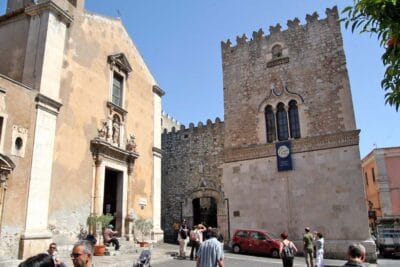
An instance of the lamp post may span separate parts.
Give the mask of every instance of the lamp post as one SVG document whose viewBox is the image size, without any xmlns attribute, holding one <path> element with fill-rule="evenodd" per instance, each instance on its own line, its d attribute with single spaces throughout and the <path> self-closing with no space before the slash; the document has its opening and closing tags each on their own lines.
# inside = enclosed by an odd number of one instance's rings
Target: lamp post
<svg viewBox="0 0 400 267">
<path fill-rule="evenodd" d="M 227 202 L 227 214 L 228 230 L 228 241 L 230 241 L 230 218 L 229 203 L 229 199 L 227 198 L 223 199 Z"/>
</svg>

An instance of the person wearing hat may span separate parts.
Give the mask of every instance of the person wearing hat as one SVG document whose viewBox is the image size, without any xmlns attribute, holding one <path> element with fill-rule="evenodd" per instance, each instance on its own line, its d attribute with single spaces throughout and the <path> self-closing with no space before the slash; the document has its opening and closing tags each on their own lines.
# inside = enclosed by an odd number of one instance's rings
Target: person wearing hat
<svg viewBox="0 0 400 267">
<path fill-rule="evenodd" d="M 303 237 L 304 250 L 304 254 L 307 267 L 314 267 L 313 259 L 314 243 L 313 245 L 314 238 L 313 234 L 310 232 L 310 228 L 309 227 L 305 227 L 305 233 Z"/>
<path fill-rule="evenodd" d="M 112 224 L 110 224 L 104 229 L 103 234 L 104 242 L 106 245 L 111 243 L 112 244 L 115 246 L 115 250 L 119 250 L 120 247 L 118 239 L 114 236 L 119 232 L 111 230 L 114 228 Z"/>
</svg>

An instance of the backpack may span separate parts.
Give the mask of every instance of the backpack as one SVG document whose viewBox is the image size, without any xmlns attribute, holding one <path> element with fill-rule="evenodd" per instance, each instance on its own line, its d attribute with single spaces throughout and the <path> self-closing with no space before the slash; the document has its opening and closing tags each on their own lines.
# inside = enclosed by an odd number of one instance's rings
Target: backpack
<svg viewBox="0 0 400 267">
<path fill-rule="evenodd" d="M 187 234 L 185 230 L 182 228 L 179 233 L 181 238 L 184 239 L 188 238 L 187 237 Z"/>
<path fill-rule="evenodd" d="M 192 230 L 191 232 L 190 230 L 190 240 L 192 241 L 196 241 L 198 239 L 198 235 L 197 235 L 196 231 Z"/>
<path fill-rule="evenodd" d="M 287 259 L 293 259 L 294 257 L 293 248 L 292 250 L 291 243 L 287 244 L 289 245 L 285 245 L 282 241 L 283 246 L 282 253 L 282 258 Z"/>
</svg>

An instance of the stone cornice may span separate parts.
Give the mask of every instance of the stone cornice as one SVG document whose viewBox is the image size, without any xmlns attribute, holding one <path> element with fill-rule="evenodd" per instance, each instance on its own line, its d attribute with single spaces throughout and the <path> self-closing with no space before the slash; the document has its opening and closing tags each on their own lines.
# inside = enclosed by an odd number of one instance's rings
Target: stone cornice
<svg viewBox="0 0 400 267">
<path fill-rule="evenodd" d="M 163 152 L 164 154 L 163 150 L 157 147 L 153 147 L 152 149 L 153 153 L 153 155 L 157 156 L 161 158 L 162 158 Z"/>
<path fill-rule="evenodd" d="M 132 173 L 134 161 L 139 157 L 139 154 L 133 151 L 124 150 L 109 143 L 99 138 L 95 138 L 91 140 L 90 149 L 92 153 L 95 162 L 100 161 L 104 158 L 115 160 L 119 162 L 127 164 L 128 174 Z"/>
<path fill-rule="evenodd" d="M 165 93 L 159 86 L 155 85 L 153 87 L 153 93 L 155 93 L 161 97 L 164 95 L 165 95 Z"/>
<path fill-rule="evenodd" d="M 124 116 L 129 112 L 127 111 L 121 107 L 116 105 L 113 103 L 109 101 L 107 101 L 107 107 L 111 109 L 111 111 L 115 111 L 119 113 L 122 117 L 126 117 Z"/>
<path fill-rule="evenodd" d="M 68 27 L 73 20 L 73 17 L 60 7 L 53 1 L 52 0 L 48 0 L 37 4 L 28 6 L 25 10 L 25 13 L 31 16 L 37 15 L 38 14 L 44 11 L 48 10 L 56 14 L 60 20 L 64 21 Z"/>
<path fill-rule="evenodd" d="M 350 146 L 354 146 L 359 144 L 359 130 L 353 130 L 355 131 L 350 131 L 326 135 L 314 137 L 310 137 L 293 140 L 291 140 L 292 148 L 292 153 L 300 153 L 313 151 L 320 150 L 331 149 L 341 147 Z M 276 155 L 275 146 L 275 142 L 270 144 L 264 144 L 256 145 L 249 147 L 233 148 L 229 148 L 225 149 L 225 155 L 224 153 L 225 162 L 231 162 L 255 159 L 259 158 L 272 157 Z"/>
<path fill-rule="evenodd" d="M 91 151 L 94 157 L 96 158 L 100 156 L 105 156 L 103 157 L 114 159 L 123 162 L 127 162 L 131 159 L 133 160 L 137 158 L 138 158 L 139 154 L 135 152 L 131 152 L 120 148 L 113 145 L 99 138 L 94 138 L 91 142 Z"/>
<path fill-rule="evenodd" d="M 110 65 L 116 66 L 121 70 L 127 75 L 132 71 L 132 68 L 127 58 L 124 53 L 119 53 L 117 54 L 108 56 L 107 60 Z"/>
<path fill-rule="evenodd" d="M 39 93 L 36 97 L 35 99 L 37 103 L 36 108 L 44 110 L 57 116 L 62 105 L 61 103 L 54 100 L 44 95 Z"/>
</svg>

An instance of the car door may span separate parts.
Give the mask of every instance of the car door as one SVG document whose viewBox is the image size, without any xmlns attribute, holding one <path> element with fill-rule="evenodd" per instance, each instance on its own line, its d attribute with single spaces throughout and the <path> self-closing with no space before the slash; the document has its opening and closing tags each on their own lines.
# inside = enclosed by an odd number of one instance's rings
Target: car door
<svg viewBox="0 0 400 267">
<path fill-rule="evenodd" d="M 239 246 L 241 251 L 249 251 L 249 232 L 244 230 L 241 230 L 237 232 L 235 236 L 235 244 L 236 242 Z"/>
<path fill-rule="evenodd" d="M 256 231 L 251 234 L 252 249 L 254 253 L 261 253 L 266 254 L 264 253 L 269 253 L 269 249 L 270 247 L 265 234 L 261 232 L 257 231 Z"/>
</svg>

